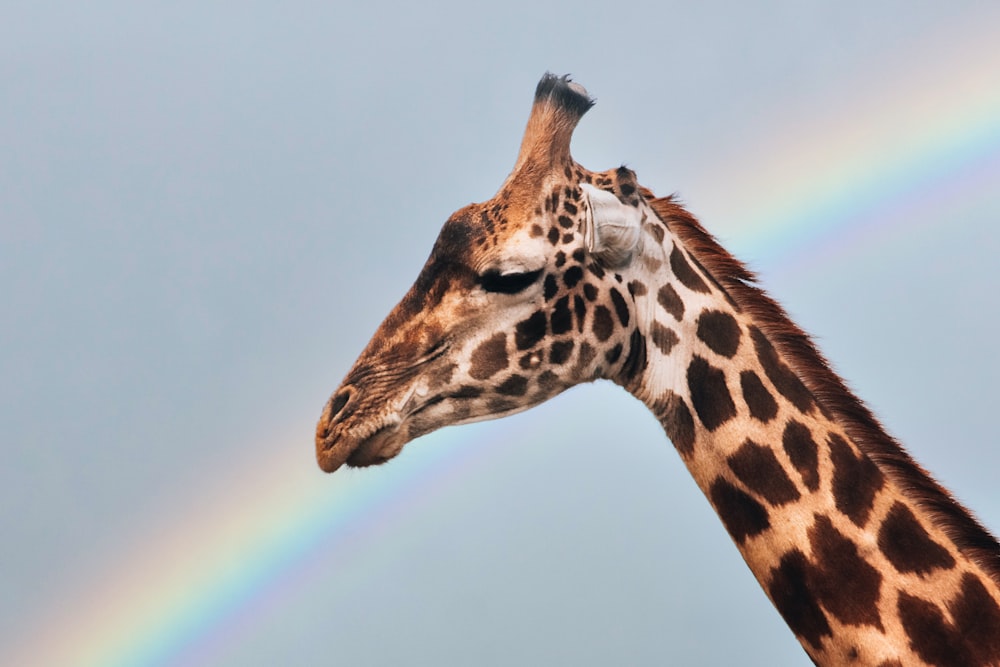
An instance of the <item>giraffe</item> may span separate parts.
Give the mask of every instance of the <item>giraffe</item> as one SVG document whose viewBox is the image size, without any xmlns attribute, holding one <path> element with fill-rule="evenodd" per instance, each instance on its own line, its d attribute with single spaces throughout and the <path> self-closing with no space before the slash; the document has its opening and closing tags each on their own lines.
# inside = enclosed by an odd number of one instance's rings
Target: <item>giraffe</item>
<svg viewBox="0 0 1000 667">
<path fill-rule="evenodd" d="M 829 366 L 811 340 L 757 284 L 755 276 L 727 252 L 673 197 L 657 198 L 625 167 L 594 173 L 577 164 L 570 155 L 571 133 L 593 102 L 583 87 L 568 78 L 546 74 L 539 82 L 515 167 L 491 200 L 461 208 L 446 221 L 414 285 L 390 313 L 325 406 L 316 428 L 316 456 L 323 471 L 380 464 L 396 456 L 407 442 L 444 426 L 500 417 L 528 409 L 579 383 L 607 379 L 620 385 L 651 409 L 765 592 L 812 660 L 819 665 L 1000 665 L 1000 543 L 909 456 Z"/>
</svg>

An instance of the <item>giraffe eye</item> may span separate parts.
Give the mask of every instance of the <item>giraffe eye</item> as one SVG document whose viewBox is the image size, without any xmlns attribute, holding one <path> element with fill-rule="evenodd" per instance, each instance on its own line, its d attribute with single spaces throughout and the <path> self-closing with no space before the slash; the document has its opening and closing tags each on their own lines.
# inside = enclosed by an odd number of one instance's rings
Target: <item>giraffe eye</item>
<svg viewBox="0 0 1000 667">
<path fill-rule="evenodd" d="M 541 275 L 542 269 L 536 271 L 517 273 L 509 273 L 503 274 L 495 270 L 489 270 L 479 276 L 478 281 L 481 287 L 487 292 L 507 294 L 515 294 L 522 291 L 537 281 Z"/>
</svg>

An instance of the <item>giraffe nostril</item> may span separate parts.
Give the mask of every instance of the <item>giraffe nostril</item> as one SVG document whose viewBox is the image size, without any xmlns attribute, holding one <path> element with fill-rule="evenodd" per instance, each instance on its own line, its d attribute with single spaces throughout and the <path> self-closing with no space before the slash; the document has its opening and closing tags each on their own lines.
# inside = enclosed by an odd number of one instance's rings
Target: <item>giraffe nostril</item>
<svg viewBox="0 0 1000 667">
<path fill-rule="evenodd" d="M 349 401 L 351 397 L 351 389 L 344 389 L 331 399 L 328 418 L 328 423 L 332 424 Z"/>
</svg>

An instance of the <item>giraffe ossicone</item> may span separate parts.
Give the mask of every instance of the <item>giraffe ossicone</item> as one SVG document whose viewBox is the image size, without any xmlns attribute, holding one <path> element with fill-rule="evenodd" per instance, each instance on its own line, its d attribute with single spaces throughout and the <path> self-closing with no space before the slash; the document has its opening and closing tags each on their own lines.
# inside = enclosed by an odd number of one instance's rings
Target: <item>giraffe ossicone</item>
<svg viewBox="0 0 1000 667">
<path fill-rule="evenodd" d="M 505 416 L 536 405 L 577 384 L 609 378 L 643 401 L 657 417 L 763 589 L 815 663 L 823 665 L 1000 665 L 1000 544 L 908 455 L 831 369 L 809 339 L 755 283 L 755 277 L 671 198 L 657 198 L 625 167 L 594 173 L 574 162 L 569 151 L 572 131 L 593 102 L 580 85 L 548 73 L 539 83 L 515 167 L 492 200 L 463 207 L 447 220 L 412 288 L 386 318 L 325 407 L 316 429 L 316 456 L 323 471 L 382 463 L 398 455 L 406 443 L 443 426 Z"/>
</svg>

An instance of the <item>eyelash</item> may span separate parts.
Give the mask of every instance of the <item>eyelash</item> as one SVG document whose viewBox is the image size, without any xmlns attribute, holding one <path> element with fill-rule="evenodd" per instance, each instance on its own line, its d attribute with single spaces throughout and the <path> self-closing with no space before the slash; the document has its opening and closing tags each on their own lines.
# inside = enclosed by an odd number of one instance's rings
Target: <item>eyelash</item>
<svg viewBox="0 0 1000 667">
<path fill-rule="evenodd" d="M 499 293 L 511 295 L 519 293 L 537 281 L 541 275 L 542 269 L 530 272 L 502 274 L 496 270 L 487 271 L 479 276 L 479 283 L 486 292 Z"/>
</svg>

